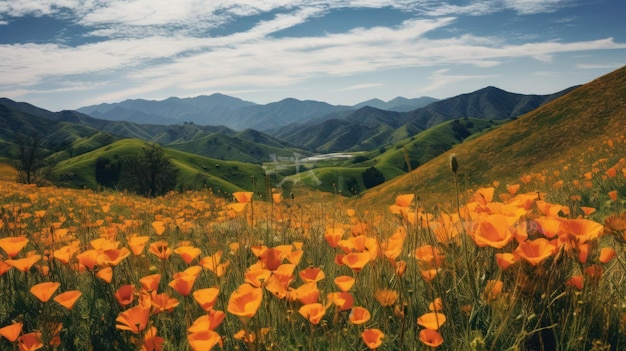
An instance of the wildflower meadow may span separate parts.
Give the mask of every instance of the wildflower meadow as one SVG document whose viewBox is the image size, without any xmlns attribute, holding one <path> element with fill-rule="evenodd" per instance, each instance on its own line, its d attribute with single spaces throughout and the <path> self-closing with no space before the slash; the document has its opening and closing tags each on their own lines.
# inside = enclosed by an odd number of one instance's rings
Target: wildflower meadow
<svg viewBox="0 0 626 351">
<path fill-rule="evenodd" d="M 586 152 L 577 164 L 563 164 L 470 188 L 464 187 L 454 155 L 451 159 L 449 178 L 456 190 L 447 197 L 430 198 L 409 193 L 393 194 L 395 202 L 364 203 L 333 194 L 300 190 L 291 198 L 277 189 L 264 198 L 252 192 L 221 194 L 207 190 L 176 193 L 149 199 L 126 193 L 29 186 L 7 181 L 0 181 L 0 349 L 5 350 L 540 350 L 626 350 L 626 158 L 626 141 L 620 136 L 598 146 L 604 156 L 597 159 L 593 151 Z"/>
</svg>

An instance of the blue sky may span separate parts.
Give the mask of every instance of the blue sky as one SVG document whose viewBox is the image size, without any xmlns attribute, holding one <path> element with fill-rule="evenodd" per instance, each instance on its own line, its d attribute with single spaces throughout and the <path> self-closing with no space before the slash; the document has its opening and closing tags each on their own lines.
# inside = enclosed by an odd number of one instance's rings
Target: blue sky
<svg viewBox="0 0 626 351">
<path fill-rule="evenodd" d="M 516 93 L 547 94 L 590 81 L 626 64 L 626 0 L 475 0 L 453 1 L 427 0 L 297 0 L 175 0 L 0 0 L 0 96 L 31 103 L 54 111 L 133 98 L 160 100 L 171 96 L 186 97 L 222 93 L 258 103 L 268 103 L 289 97 L 349 105 L 373 98 L 389 100 L 397 96 L 446 98 L 492 85 Z"/>
</svg>

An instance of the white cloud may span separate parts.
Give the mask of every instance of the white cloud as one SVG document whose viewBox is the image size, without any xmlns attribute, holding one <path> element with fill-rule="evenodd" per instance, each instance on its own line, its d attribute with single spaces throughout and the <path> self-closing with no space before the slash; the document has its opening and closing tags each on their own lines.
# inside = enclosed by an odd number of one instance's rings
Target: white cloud
<svg viewBox="0 0 626 351">
<path fill-rule="evenodd" d="M 418 90 L 418 92 L 423 94 L 432 92 L 443 88 L 450 85 L 469 80 L 490 78 L 497 77 L 494 75 L 450 75 L 446 74 L 450 69 L 440 69 L 432 73 L 428 80 L 432 83 Z"/>
<path fill-rule="evenodd" d="M 347 91 L 357 90 L 373 88 L 382 86 L 384 84 L 378 83 L 362 83 L 364 84 L 360 84 L 352 85 L 344 88 L 336 89 L 332 90 L 338 92 Z"/>
</svg>

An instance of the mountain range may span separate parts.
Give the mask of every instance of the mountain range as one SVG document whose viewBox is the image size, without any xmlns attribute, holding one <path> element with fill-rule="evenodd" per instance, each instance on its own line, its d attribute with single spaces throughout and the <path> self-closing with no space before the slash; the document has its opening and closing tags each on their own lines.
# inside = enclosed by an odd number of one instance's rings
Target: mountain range
<svg viewBox="0 0 626 351">
<path fill-rule="evenodd" d="M 270 174 L 276 185 L 288 180 L 331 191 L 339 178 L 350 183 L 350 188 L 359 192 L 366 188 L 360 176 L 368 168 L 375 167 L 381 170 L 387 182 L 382 186 L 398 191 L 395 179 L 405 179 L 408 170 L 431 169 L 433 162 L 451 149 L 460 150 L 488 137 L 489 141 L 521 120 L 528 120 L 537 111 L 552 110 L 585 88 L 587 84 L 547 95 L 528 95 L 511 93 L 494 87 L 489 87 L 443 100 L 398 98 L 382 104 L 379 100 L 370 100 L 352 107 L 334 106 L 323 102 L 286 99 L 264 106 L 219 94 L 186 99 L 172 98 L 163 101 L 127 100 L 118 104 L 102 104 L 71 111 L 51 112 L 23 102 L 0 98 L 0 156 L 8 157 L 14 152 L 16 132 L 27 133 L 46 131 L 45 146 L 49 161 L 57 165 L 57 176 L 62 185 L 96 187 L 92 172 L 97 158 L 123 158 L 137 152 L 145 142 L 159 143 L 184 173 L 182 188 L 191 184 L 214 185 L 225 191 L 250 189 L 250 179 L 263 177 L 269 170 L 261 165 L 272 160 L 304 157 L 318 153 L 339 152 L 353 152 L 355 158 L 322 166 L 315 164 L 303 164 L 305 174 L 298 174 L 298 168 Z M 99 118 L 113 111 L 124 111 L 146 121 L 153 121 L 156 116 L 174 121 L 207 111 L 216 114 L 240 113 L 241 130 L 222 125 L 204 125 L 188 120 L 174 124 L 138 123 L 109 115 L 109 119 Z M 425 106 L 406 111 L 407 101 Z M 253 128 L 248 123 L 260 123 L 266 126 L 263 131 Z M 479 168 L 468 166 L 472 175 L 482 174 Z M 385 103 L 388 108 L 395 107 L 396 111 L 381 109 Z M 512 133 L 509 144 L 519 139 Z M 499 152 L 488 153 L 495 161 Z M 506 149 L 507 141 L 503 145 L 491 147 Z M 540 162 L 536 157 L 527 164 Z M 585 98 L 589 100 L 593 94 L 588 93 Z M 480 160 L 481 156 L 467 156 Z M 583 103 L 592 106 L 592 100 Z M 571 105 L 581 105 L 575 100 Z"/>
</svg>

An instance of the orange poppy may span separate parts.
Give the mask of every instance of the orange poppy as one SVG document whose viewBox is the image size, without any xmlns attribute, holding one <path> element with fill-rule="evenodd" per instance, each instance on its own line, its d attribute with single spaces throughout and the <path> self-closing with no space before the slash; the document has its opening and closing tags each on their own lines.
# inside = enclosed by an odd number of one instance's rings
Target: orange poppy
<svg viewBox="0 0 626 351">
<path fill-rule="evenodd" d="M 20 351 L 35 351 L 45 346 L 42 342 L 42 332 L 32 332 L 30 333 L 24 334 L 17 339 Z"/>
<path fill-rule="evenodd" d="M 428 329 L 435 330 L 439 329 L 440 326 L 444 324 L 446 320 L 446 316 L 442 313 L 436 312 L 430 312 L 424 314 L 417 319 L 417 323 L 422 326 Z"/>
<path fill-rule="evenodd" d="M 263 287 L 263 282 L 267 280 L 271 276 L 272 272 L 268 270 L 263 268 L 248 270 L 245 274 L 245 282 L 250 284 L 256 287 Z"/>
<path fill-rule="evenodd" d="M 589 216 L 590 215 L 596 211 L 596 209 L 591 207 L 581 206 L 580 208 L 583 212 L 585 216 Z"/>
<path fill-rule="evenodd" d="M 615 190 L 608 192 L 608 194 L 612 201 L 617 202 L 618 198 L 618 192 Z"/>
<path fill-rule="evenodd" d="M 174 248 L 174 252 L 181 256 L 181 258 L 186 262 L 184 263 L 190 264 L 196 257 L 200 255 L 201 251 L 200 249 L 193 246 L 182 246 L 175 249 Z"/>
<path fill-rule="evenodd" d="M 86 267 L 90 270 L 94 269 L 97 263 L 97 259 L 100 254 L 99 250 L 92 249 L 83 252 L 77 255 L 76 257 L 78 260 L 79 264 L 80 264 Z"/>
<path fill-rule="evenodd" d="M 435 348 L 439 346 L 443 343 L 443 339 L 439 332 L 435 330 L 429 329 L 422 329 L 419 334 L 420 336 L 420 341 L 426 345 L 430 347 Z"/>
<path fill-rule="evenodd" d="M 126 330 L 130 331 L 135 334 L 139 333 L 145 329 L 147 325 L 150 312 L 150 309 L 139 305 L 128 309 L 120 313 L 116 319 L 116 328 L 122 330 Z"/>
<path fill-rule="evenodd" d="M 11 342 L 12 342 L 16 341 L 22 331 L 23 323 L 19 322 L 17 322 L 10 325 L 0 328 L 0 335 L 1 335 Z"/>
<path fill-rule="evenodd" d="M 484 291 L 484 295 L 486 299 L 486 300 L 491 301 L 489 300 L 494 300 L 501 294 L 503 287 L 503 282 L 499 280 L 488 280 Z"/>
<path fill-rule="evenodd" d="M 137 256 L 141 255 L 145 247 L 145 246 L 149 240 L 149 236 L 132 236 L 128 238 L 128 242 L 127 243 L 133 255 Z"/>
<path fill-rule="evenodd" d="M 5 262 L 0 260 L 0 276 L 7 272 L 12 268 L 13 268 L 10 264 L 6 263 Z"/>
<path fill-rule="evenodd" d="M 108 265 L 115 266 L 119 264 L 124 259 L 130 255 L 130 250 L 125 247 L 119 249 L 115 249 L 105 250 L 102 254 L 98 255 L 96 260 L 97 264 L 101 266 Z"/>
<path fill-rule="evenodd" d="M 149 247 L 149 252 L 153 254 L 159 258 L 159 259 L 164 260 L 168 259 L 172 252 L 171 248 L 168 247 L 168 243 L 164 241 L 153 242 Z"/>
<path fill-rule="evenodd" d="M 520 187 L 520 185 L 518 184 L 515 184 L 511 185 L 507 185 L 507 191 L 508 191 L 510 195 L 515 195 L 519 189 Z"/>
<path fill-rule="evenodd" d="M 162 351 L 165 340 L 164 338 L 157 336 L 157 328 L 153 326 L 148 329 L 148 331 L 144 334 L 144 338 L 142 347 L 142 351 Z"/>
<path fill-rule="evenodd" d="M 210 350 L 218 344 L 222 345 L 222 339 L 220 335 L 216 332 L 212 330 L 204 330 L 202 331 L 188 334 L 187 339 L 191 348 L 195 351 L 203 351 Z"/>
<path fill-rule="evenodd" d="M 415 249 L 414 256 L 422 266 L 428 267 L 435 266 L 439 266 L 443 258 L 439 249 L 430 245 L 424 245 Z"/>
<path fill-rule="evenodd" d="M 285 246 L 281 247 L 271 248 L 266 248 L 258 257 L 263 264 L 264 268 L 273 271 L 277 269 L 282 263 L 284 258 L 291 252 L 291 246 Z"/>
<path fill-rule="evenodd" d="M 113 272 L 112 267 L 107 267 L 103 268 L 96 273 L 96 276 L 101 279 L 107 283 L 110 283 L 112 280 Z"/>
<path fill-rule="evenodd" d="M 150 292 L 158 290 L 159 282 L 160 284 L 161 274 L 154 274 L 146 276 L 143 277 L 139 280 L 141 284 L 143 289 L 148 292 Z"/>
<path fill-rule="evenodd" d="M 353 252 L 346 255 L 342 257 L 342 263 L 349 267 L 355 272 L 360 272 L 370 260 L 371 257 L 369 253 L 365 252 Z"/>
<path fill-rule="evenodd" d="M 306 268 L 306 269 L 299 272 L 299 276 L 307 283 L 315 283 L 325 278 L 325 273 L 319 268 Z"/>
<path fill-rule="evenodd" d="M 475 227 L 471 234 L 477 246 L 482 247 L 488 246 L 499 249 L 505 246 L 513 239 L 513 235 L 510 229 L 508 217 L 500 214 L 485 215 L 480 222 Z"/>
<path fill-rule="evenodd" d="M 272 196 L 273 203 L 278 204 L 282 201 L 282 194 L 280 193 L 273 193 Z"/>
<path fill-rule="evenodd" d="M 151 225 L 155 231 L 156 234 L 160 236 L 161 235 L 163 234 L 166 228 L 166 225 L 164 221 L 153 221 Z"/>
<path fill-rule="evenodd" d="M 435 300 L 429 304 L 429 310 L 436 312 L 437 311 L 441 311 L 443 308 L 443 303 L 442 299 L 438 297 L 439 298 L 435 298 Z"/>
<path fill-rule="evenodd" d="M 188 296 L 192 289 L 194 284 L 197 277 L 196 275 L 190 274 L 183 272 L 179 272 L 174 275 L 174 279 L 168 285 L 178 292 L 180 294 L 184 296 Z"/>
<path fill-rule="evenodd" d="M 497 253 L 495 254 L 496 262 L 502 270 L 505 270 L 510 266 L 516 262 L 516 260 L 515 256 L 511 253 Z"/>
<path fill-rule="evenodd" d="M 593 240 L 597 238 L 602 234 L 604 229 L 602 225 L 598 223 L 591 220 L 585 219 L 561 219 L 561 231 L 570 235 L 574 237 L 580 243 L 584 243 L 590 240 Z"/>
<path fill-rule="evenodd" d="M 356 306 L 351 309 L 351 312 L 349 316 L 349 321 L 353 324 L 359 325 L 365 323 L 370 320 L 371 316 L 370 312 L 367 309 L 363 307 Z"/>
<path fill-rule="evenodd" d="M 339 276 L 334 279 L 334 282 L 337 286 L 342 292 L 346 292 L 350 290 L 353 286 L 355 282 L 354 278 L 349 276 L 343 275 L 344 276 Z"/>
<path fill-rule="evenodd" d="M 151 302 L 152 314 L 158 314 L 165 311 L 172 312 L 174 308 L 179 305 L 179 301 L 175 298 L 171 297 L 166 293 L 157 294 L 153 291 L 151 294 Z"/>
<path fill-rule="evenodd" d="M 252 200 L 253 194 L 253 192 L 247 192 L 239 191 L 233 193 L 234 198 L 240 203 L 248 203 Z"/>
<path fill-rule="evenodd" d="M 318 288 L 316 283 L 305 283 L 296 289 L 295 292 L 296 298 L 303 304 L 311 304 L 317 302 L 319 298 L 320 292 Z"/>
<path fill-rule="evenodd" d="M 221 323 L 225 317 L 225 313 L 221 311 L 209 310 L 208 313 L 196 319 L 193 323 L 187 330 L 190 333 L 195 333 L 200 332 L 204 330 L 215 330 Z"/>
<path fill-rule="evenodd" d="M 616 253 L 614 249 L 610 247 L 605 247 L 601 249 L 600 254 L 598 261 L 605 264 L 611 261 L 616 255 Z"/>
<path fill-rule="evenodd" d="M 0 246 L 10 258 L 14 257 L 27 245 L 30 240 L 25 237 L 5 237 L 0 239 Z"/>
<path fill-rule="evenodd" d="M 263 295 L 263 289 L 254 287 L 249 284 L 245 283 L 237 288 L 231 295 L 229 299 L 227 311 L 232 314 L 242 317 L 253 317 L 256 313 L 262 301 Z"/>
<path fill-rule="evenodd" d="M 47 302 L 58 288 L 60 285 L 60 283 L 54 282 L 46 282 L 37 284 L 30 288 L 30 292 L 35 296 L 42 302 Z"/>
<path fill-rule="evenodd" d="M 577 276 L 573 276 L 567 281 L 566 285 L 572 286 L 579 290 L 583 290 L 584 278 L 582 275 L 575 275 Z"/>
<path fill-rule="evenodd" d="M 435 278 L 438 272 L 437 269 L 429 269 L 425 270 L 421 270 L 420 273 L 421 276 L 424 280 L 425 281 L 429 283 Z"/>
<path fill-rule="evenodd" d="M 539 230 L 544 236 L 548 238 L 552 238 L 558 234 L 560 230 L 561 221 L 556 218 L 544 217 L 540 217 L 535 219 L 535 223 L 539 226 Z"/>
<path fill-rule="evenodd" d="M 381 330 L 377 329 L 365 329 L 361 334 L 362 339 L 368 348 L 372 350 L 378 348 L 382 343 L 383 339 L 385 335 Z"/>
<path fill-rule="evenodd" d="M 126 284 L 128 285 L 123 285 L 119 287 L 116 291 L 114 295 L 116 299 L 120 306 L 124 307 L 128 305 L 133 302 L 134 298 L 134 286 L 130 284 Z"/>
<path fill-rule="evenodd" d="M 193 296 L 200 306 L 207 312 L 211 310 L 216 302 L 219 294 L 219 288 L 215 287 L 211 288 L 200 289 L 193 292 Z"/>
<path fill-rule="evenodd" d="M 77 301 L 82 295 L 81 291 L 75 290 L 71 290 L 73 291 L 67 291 L 57 295 L 53 300 L 61 305 L 67 309 L 70 310 L 72 309 Z"/>
<path fill-rule="evenodd" d="M 350 293 L 346 292 L 334 292 L 327 295 L 327 300 L 331 302 L 336 306 L 342 311 L 348 310 L 352 308 L 354 304 L 354 298 Z"/>
<path fill-rule="evenodd" d="M 289 262 L 295 265 L 297 265 L 300 261 L 304 253 L 304 251 L 302 250 L 294 250 L 285 256 L 285 259 Z"/>
<path fill-rule="evenodd" d="M 514 251 L 517 256 L 523 258 L 532 265 L 535 266 L 537 265 L 550 256 L 555 252 L 556 248 L 554 244 L 544 238 L 540 238 L 533 240 L 528 240 L 520 244 Z"/>
<path fill-rule="evenodd" d="M 328 243 L 330 247 L 335 248 L 342 239 L 345 232 L 343 228 L 341 227 L 327 227 L 324 236 L 325 239 Z"/>
<path fill-rule="evenodd" d="M 73 255 L 77 253 L 79 249 L 78 245 L 78 241 L 75 241 L 76 244 L 72 244 L 64 246 L 54 251 L 53 256 L 55 259 L 63 263 L 64 264 L 68 264 L 71 259 Z"/>
<path fill-rule="evenodd" d="M 405 231 L 396 231 L 390 236 L 388 240 L 383 243 L 382 247 L 383 253 L 388 259 L 392 261 L 396 259 L 401 255 L 406 235 Z"/>
<path fill-rule="evenodd" d="M 395 274 L 400 277 L 402 277 L 404 274 L 406 270 L 407 265 L 406 261 L 402 260 L 400 261 L 398 261 L 394 262 Z"/>
<path fill-rule="evenodd" d="M 220 264 L 221 258 L 223 254 L 221 250 L 216 252 L 212 255 L 208 256 L 205 257 L 200 260 L 200 264 L 206 269 L 211 271 L 215 273 L 219 264 Z"/>
<path fill-rule="evenodd" d="M 8 259 L 4 261 L 6 263 L 19 270 L 23 272 L 27 272 L 31 267 L 41 259 L 41 255 L 32 255 L 27 257 L 19 259 Z"/>
<path fill-rule="evenodd" d="M 311 323 L 317 325 L 321 320 L 325 314 L 325 310 L 324 306 L 320 303 L 312 303 L 303 305 L 299 308 L 298 312 Z"/>
</svg>

